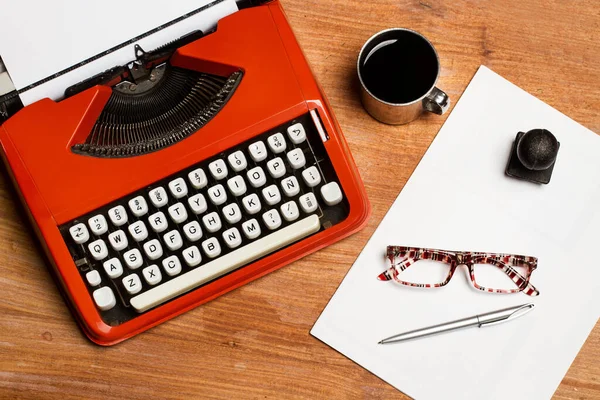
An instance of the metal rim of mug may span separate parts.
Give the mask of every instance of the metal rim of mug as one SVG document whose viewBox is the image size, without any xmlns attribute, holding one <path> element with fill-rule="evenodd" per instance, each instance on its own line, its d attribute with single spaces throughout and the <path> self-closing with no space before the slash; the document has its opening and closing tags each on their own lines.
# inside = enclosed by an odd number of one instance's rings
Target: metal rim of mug
<svg viewBox="0 0 600 400">
<path fill-rule="evenodd" d="M 401 106 L 405 106 L 413 104 L 423 100 L 435 87 L 439 77 L 441 67 L 438 54 L 434 46 L 428 39 L 418 32 L 407 28 L 390 28 L 378 32 L 371 36 L 363 45 L 359 54 L 357 62 L 357 74 L 361 85 L 364 90 L 375 99 L 380 102 L 387 105 L 400 107 Z M 363 53 L 368 45 L 379 36 L 391 31 L 406 31 L 421 37 L 431 48 L 436 58 L 438 68 L 437 69 L 436 77 L 431 87 L 420 97 L 410 102 L 404 103 L 390 103 L 383 100 L 373 94 L 366 86 L 363 81 L 361 74 L 360 63 Z"/>
</svg>

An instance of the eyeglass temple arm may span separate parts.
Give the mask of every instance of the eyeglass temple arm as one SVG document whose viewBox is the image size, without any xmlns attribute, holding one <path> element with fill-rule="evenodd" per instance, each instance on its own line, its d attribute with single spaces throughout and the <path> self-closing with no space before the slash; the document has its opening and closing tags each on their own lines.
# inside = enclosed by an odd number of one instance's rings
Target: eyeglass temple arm
<svg viewBox="0 0 600 400">
<path fill-rule="evenodd" d="M 523 288 L 522 292 L 530 296 L 537 296 L 539 295 L 539 291 L 530 283 L 528 282 L 524 289 Z"/>
<path fill-rule="evenodd" d="M 394 263 L 394 257 L 390 257 L 390 259 L 392 266 L 378 276 L 377 279 L 381 281 L 386 281 L 394 279 L 398 276 L 398 274 L 416 262 L 414 258 L 406 257 L 402 258 L 398 263 Z"/>
<path fill-rule="evenodd" d="M 539 291 L 529 282 L 529 275 L 527 278 L 523 277 L 520 273 L 513 268 L 506 262 L 503 260 L 497 258 L 499 257 L 487 257 L 493 260 L 497 263 L 496 266 L 502 270 L 519 288 L 523 287 L 522 291 L 526 294 L 531 296 L 535 296 L 539 295 Z M 533 263 L 523 260 L 517 258 L 511 257 L 511 262 L 517 265 L 527 267 L 530 269 L 530 274 L 535 269 L 537 265 Z"/>
<path fill-rule="evenodd" d="M 514 264 L 529 268 L 529 274 L 527 279 L 525 280 L 526 284 L 522 291 L 524 293 L 530 296 L 538 296 L 539 292 L 530 282 L 530 278 L 532 273 L 537 267 L 537 258 L 531 257 L 513 257 L 512 261 Z"/>
</svg>

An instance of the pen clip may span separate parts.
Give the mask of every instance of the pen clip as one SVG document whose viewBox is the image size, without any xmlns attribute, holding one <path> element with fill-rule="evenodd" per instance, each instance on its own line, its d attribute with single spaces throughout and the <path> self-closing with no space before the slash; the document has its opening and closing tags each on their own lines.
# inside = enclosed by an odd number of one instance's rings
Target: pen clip
<svg viewBox="0 0 600 400">
<path fill-rule="evenodd" d="M 534 308 L 534 303 L 530 303 L 522 306 L 516 309 L 510 314 L 506 315 L 501 318 L 489 320 L 483 322 L 479 321 L 479 327 L 490 326 L 495 325 L 523 316 Z"/>
</svg>

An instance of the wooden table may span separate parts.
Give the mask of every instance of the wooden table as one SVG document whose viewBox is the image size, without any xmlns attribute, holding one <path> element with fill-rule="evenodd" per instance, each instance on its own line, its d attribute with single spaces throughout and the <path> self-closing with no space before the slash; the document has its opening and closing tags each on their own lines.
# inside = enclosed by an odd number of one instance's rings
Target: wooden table
<svg viewBox="0 0 600 400">
<path fill-rule="evenodd" d="M 388 27 L 411 27 L 431 39 L 440 54 L 442 69 L 439 85 L 456 102 L 481 63 L 596 132 L 600 134 L 600 4 L 595 0 L 482 1 L 452 0 L 282 0 L 290 21 L 346 135 L 371 200 L 373 213 L 368 226 L 358 234 L 112 348 L 101 348 L 90 343 L 79 330 L 52 281 L 23 213 L 15 204 L 15 194 L 4 172 L 0 177 L 0 398 L 54 399 L 163 398 L 241 398 L 256 399 L 405 398 L 398 391 L 309 335 L 309 330 L 418 163 L 447 116 L 426 116 L 408 126 L 394 127 L 377 123 L 364 112 L 358 99 L 355 72 L 356 57 L 363 42 L 374 33 Z M 600 325 L 598 323 L 554 395 L 558 399 L 600 399 Z M 395 164 L 389 163 L 388 153 L 397 155 Z"/>
</svg>

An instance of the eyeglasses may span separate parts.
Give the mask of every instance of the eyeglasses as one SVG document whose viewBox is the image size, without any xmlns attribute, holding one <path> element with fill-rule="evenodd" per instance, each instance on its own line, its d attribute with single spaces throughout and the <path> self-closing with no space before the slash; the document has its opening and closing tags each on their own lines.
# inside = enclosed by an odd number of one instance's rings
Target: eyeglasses
<svg viewBox="0 0 600 400">
<path fill-rule="evenodd" d="M 537 258 L 529 256 L 473 252 L 460 252 L 400 246 L 387 246 L 387 257 L 390 261 L 392 267 L 379 275 L 378 279 L 384 281 L 393 280 L 398 283 L 409 286 L 426 288 L 441 287 L 448 283 L 459 265 L 467 265 L 470 279 L 475 288 L 485 292 L 502 293 L 513 293 L 522 292 L 530 296 L 536 296 L 540 293 L 529 281 L 532 273 L 537 267 Z"/>
</svg>

